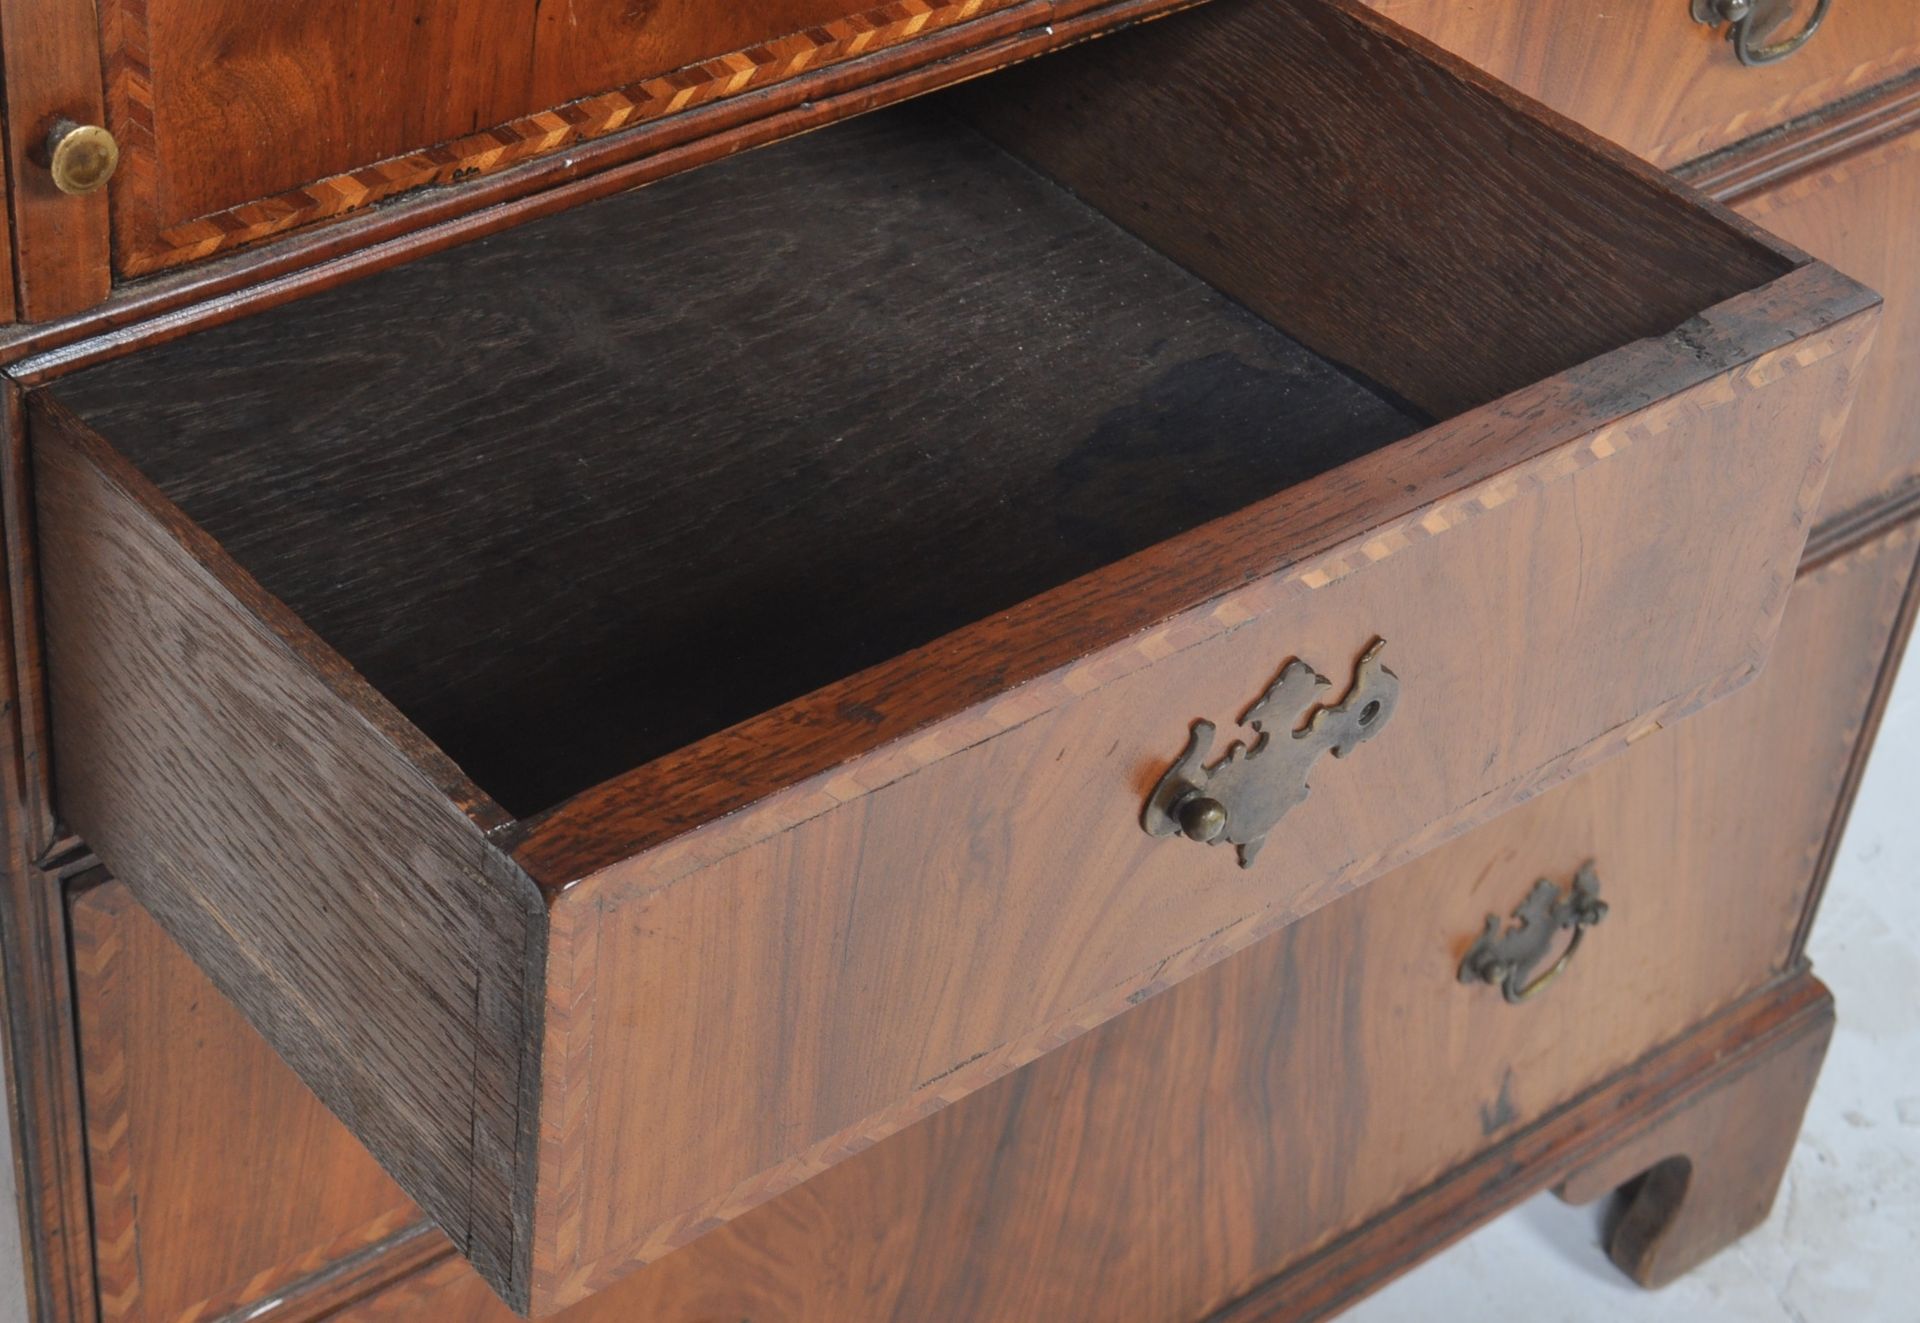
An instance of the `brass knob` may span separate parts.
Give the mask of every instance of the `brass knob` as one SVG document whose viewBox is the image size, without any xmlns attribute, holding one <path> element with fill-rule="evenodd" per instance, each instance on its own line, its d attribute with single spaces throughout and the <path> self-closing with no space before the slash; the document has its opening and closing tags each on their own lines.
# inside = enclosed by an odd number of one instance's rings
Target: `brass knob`
<svg viewBox="0 0 1920 1323">
<path fill-rule="evenodd" d="M 1197 796 L 1186 801 L 1178 810 L 1178 817 L 1182 832 L 1190 839 L 1203 843 L 1209 843 L 1218 838 L 1227 828 L 1227 809 L 1217 800 L 1203 796 Z"/>
<path fill-rule="evenodd" d="M 71 195 L 86 195 L 104 187 L 115 173 L 119 160 L 119 147 L 114 137 L 106 128 L 95 125 L 84 125 L 62 118 L 55 121 L 47 140 L 47 153 L 53 182 L 61 191 Z"/>
</svg>

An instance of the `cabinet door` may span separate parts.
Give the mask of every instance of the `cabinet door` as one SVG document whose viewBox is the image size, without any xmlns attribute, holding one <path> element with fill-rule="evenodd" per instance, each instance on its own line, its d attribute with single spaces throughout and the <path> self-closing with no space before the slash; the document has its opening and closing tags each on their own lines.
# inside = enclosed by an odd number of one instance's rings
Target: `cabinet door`
<svg viewBox="0 0 1920 1323">
<path fill-rule="evenodd" d="M 104 299 L 113 279 L 140 276 L 227 252 L 427 186 L 493 172 L 579 142 L 880 50 L 1013 6 L 1014 0 L 547 0 L 310 0 L 272 5 L 245 0 L 3 0 L 14 185 L 19 198 L 27 321 L 75 313 Z M 75 197 L 54 187 L 46 151 L 49 132 L 61 120 L 110 128 L 121 152 L 119 170 L 101 192 Z"/>
</svg>

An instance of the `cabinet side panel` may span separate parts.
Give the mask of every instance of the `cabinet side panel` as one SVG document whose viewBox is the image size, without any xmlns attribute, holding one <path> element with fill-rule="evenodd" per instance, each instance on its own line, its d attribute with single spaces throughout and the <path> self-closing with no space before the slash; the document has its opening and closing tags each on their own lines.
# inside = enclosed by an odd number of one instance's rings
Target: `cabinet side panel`
<svg viewBox="0 0 1920 1323">
<path fill-rule="evenodd" d="M 0 172 L 0 323 L 12 322 L 16 317 L 15 260 L 10 194 L 4 172 Z M 0 141 L 6 138 L 6 115 L 4 105 L 0 103 Z"/>
</svg>

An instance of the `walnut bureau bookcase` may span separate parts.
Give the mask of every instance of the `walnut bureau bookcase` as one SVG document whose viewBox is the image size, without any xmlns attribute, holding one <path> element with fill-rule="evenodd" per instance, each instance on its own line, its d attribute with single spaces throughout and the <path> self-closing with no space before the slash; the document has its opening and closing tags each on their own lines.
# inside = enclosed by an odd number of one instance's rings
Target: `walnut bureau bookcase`
<svg viewBox="0 0 1920 1323">
<path fill-rule="evenodd" d="M 6 1047 L 27 1305 L 44 1322 L 349 1319 L 1210 1320 L 1324 1317 L 1531 1193 L 1629 1194 L 1610 1252 L 1649 1286 L 1688 1270 L 1766 1215 L 1835 1014 L 1801 949 L 1914 612 L 1920 537 L 1919 13 L 1857 0 L 1625 0 L 1608 13 L 1436 0 L 752 0 L 428 0 L 264 6 L 220 0 L 0 0 L 7 143 L 3 364 Z"/>
</svg>

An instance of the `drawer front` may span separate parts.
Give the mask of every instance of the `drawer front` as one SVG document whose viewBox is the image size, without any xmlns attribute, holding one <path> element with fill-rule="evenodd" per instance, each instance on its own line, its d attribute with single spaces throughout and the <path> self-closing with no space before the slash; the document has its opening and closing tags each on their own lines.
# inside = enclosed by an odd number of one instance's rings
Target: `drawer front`
<svg viewBox="0 0 1920 1323">
<path fill-rule="evenodd" d="M 844 1323 L 893 1318 L 977 1318 L 1009 1323 L 1104 1319 L 1192 1320 L 1529 1122 L 1781 971 L 1789 957 L 1813 869 L 1919 543 L 1911 527 L 1801 577 L 1766 674 L 1741 694 L 1336 903 L 676 1253 L 561 1317 L 571 1323 L 759 1318 Z M 374 1166 L 117 882 L 81 894 L 72 905 L 105 1319 L 183 1320 L 202 1299 L 235 1309 L 279 1293 L 301 1318 L 327 1301 L 325 1281 L 301 1283 L 404 1217 L 404 1205 Z M 1521 1007 L 1453 976 L 1485 913 L 1511 911 L 1542 873 L 1564 881 L 1591 858 L 1611 908 L 1554 986 Z M 502 1323 L 512 1317 L 470 1267 L 455 1258 L 413 1274 L 348 1309 L 345 1319 Z M 323 1214 L 291 1207 L 279 1196 L 290 1178 L 313 1190 Z M 411 1261 L 403 1248 L 384 1259 L 389 1277 Z M 229 1089 L 208 1060 L 249 1085 Z"/>
<path fill-rule="evenodd" d="M 1839 101 L 1920 66 L 1920 11 L 1907 4 L 1835 0 L 1818 30 L 1798 52 L 1774 64 L 1741 66 L 1721 26 L 1710 28 L 1693 22 L 1688 0 L 1622 0 L 1604 5 L 1539 4 L 1531 0 L 1368 0 L 1374 8 L 1660 166 L 1673 167 Z M 1819 0 L 1790 0 L 1791 11 L 1777 31 L 1796 32 Z"/>
<path fill-rule="evenodd" d="M 595 1283 L 834 1161 L 849 1148 L 911 1121 L 1688 711 L 1745 672 L 1761 643 L 1724 613 L 1730 606 L 1757 625 L 1767 607 L 1749 570 L 1796 563 L 1789 548 L 1731 550 L 1756 509 L 1777 502 L 1725 482 L 1742 462 L 1696 433 L 1671 450 L 1654 439 L 1565 481 L 1535 488 L 1538 473 L 1510 473 L 1441 513 L 1389 526 L 1332 561 L 1309 564 L 1274 594 L 1242 593 L 1006 699 L 962 724 L 581 882 L 554 916 L 548 956 L 557 994 L 547 1021 L 543 1141 L 575 1175 L 563 1198 L 590 1214 L 557 1230 L 554 1271 Z M 1401 687 L 1389 727 L 1325 768 L 1250 868 L 1230 850 L 1144 835 L 1141 805 L 1202 716 L 1228 724 L 1262 694 L 1286 657 L 1332 658 L 1340 693 L 1370 638 L 1383 637 Z M 1652 514 L 1644 498 L 1685 488 L 1728 502 Z M 1644 597 L 1652 565 L 1662 566 L 1658 603 Z M 667 1133 L 686 1137 L 670 1149 L 646 1141 Z"/>
<path fill-rule="evenodd" d="M 1920 245 L 1913 241 L 1914 217 L 1920 214 L 1920 133 L 1908 133 L 1742 197 L 1733 205 L 1753 221 L 1875 288 L 1887 300 L 1874 354 L 1863 371 L 1858 395 L 1821 506 L 1823 520 L 1858 511 L 1910 485 L 1920 473 L 1920 376 L 1912 368 L 1920 359 Z"/>
<path fill-rule="evenodd" d="M 395 291 L 491 262 L 492 290 L 541 283 L 540 232 L 498 240 L 99 369 L 140 407 L 82 422 L 89 373 L 64 380 L 30 405 L 59 811 L 514 1305 L 567 1305 L 1747 681 L 1767 656 L 1877 309 L 1861 286 L 1786 253 L 1348 3 L 1217 3 L 1077 51 L 987 97 L 991 134 L 1207 283 L 1444 420 L 1125 557 L 639 765 L 532 817 L 514 820 L 383 693 L 114 448 L 175 395 L 212 380 L 245 405 L 247 453 L 298 457 L 302 493 L 327 489 L 305 446 L 343 417 L 345 444 L 382 456 L 452 435 L 451 466 L 528 442 L 513 411 L 489 440 L 486 416 L 382 412 L 383 380 L 432 405 L 459 393 L 431 359 L 442 331 Z M 1399 692 L 1390 717 L 1332 757 L 1320 727 L 1287 745 L 1297 714 L 1280 698 L 1266 718 L 1283 772 L 1223 801 L 1240 851 L 1142 831 L 1143 810 L 1201 719 L 1231 730 L 1294 659 L 1327 673 L 1336 699 L 1379 639 Z M 434 556 L 393 555 L 396 532 L 454 530 L 428 550 L 459 560 L 471 526 L 463 507 L 395 520 L 325 562 L 372 619 L 439 602 Z M 336 340 L 352 327 L 351 389 L 289 393 L 272 354 Z M 482 663 L 514 657 L 543 677 L 557 630 L 537 609 L 525 635 L 457 631 Z M 528 371 L 556 336 L 473 341 L 459 381 Z M 568 534 L 518 490 L 484 508 L 545 549 Z M 1109 489 L 1158 491 L 1130 449 L 1100 474 Z M 848 393 L 829 335 L 805 373 Z M 433 470 L 401 489 L 433 502 L 451 478 Z M 279 518 L 238 526 L 236 544 L 278 537 Z M 1278 150 L 1281 131 L 1306 132 L 1314 153 Z M 594 339 L 592 364 L 620 363 L 620 346 Z M 955 444 L 933 423 L 915 444 Z"/>
</svg>

